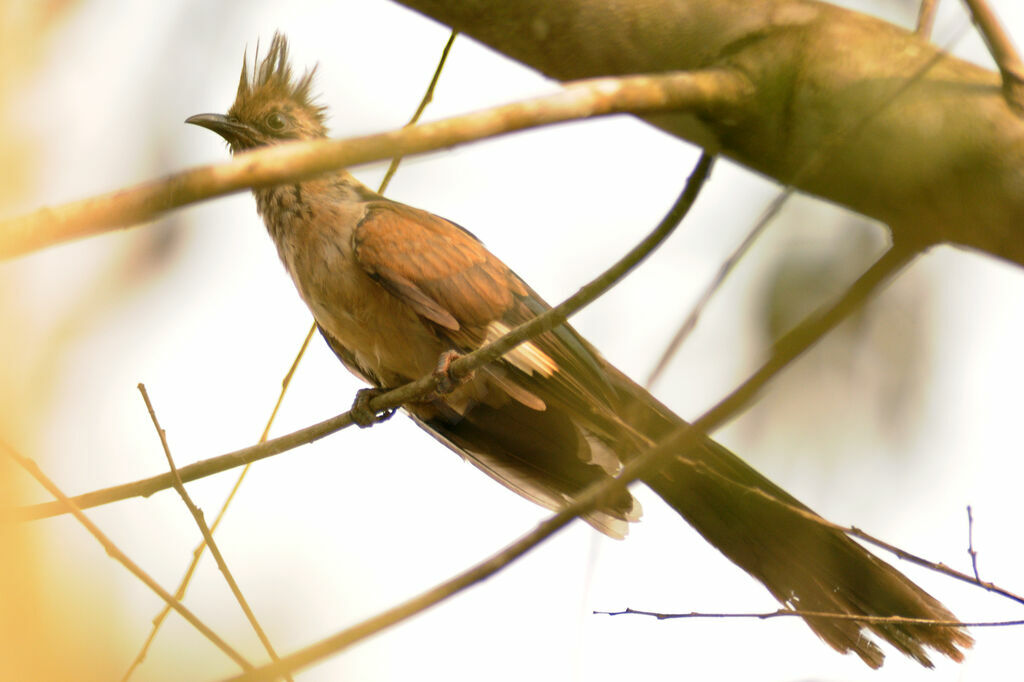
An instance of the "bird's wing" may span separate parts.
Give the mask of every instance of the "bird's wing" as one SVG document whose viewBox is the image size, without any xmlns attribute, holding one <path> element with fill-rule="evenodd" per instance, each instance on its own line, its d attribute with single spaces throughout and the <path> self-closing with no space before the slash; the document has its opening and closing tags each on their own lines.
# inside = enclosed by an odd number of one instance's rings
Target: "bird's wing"
<svg viewBox="0 0 1024 682">
<path fill-rule="evenodd" d="M 353 234 L 354 253 L 363 269 L 394 296 L 398 297 L 462 351 L 469 351 L 495 339 L 550 307 L 467 230 L 433 214 L 388 200 L 370 201 L 365 216 Z M 592 410 L 595 402 L 609 408 L 615 393 L 603 369 L 604 361 L 566 324 L 518 346 L 504 357 L 515 381 L 567 406 Z"/>
<path fill-rule="evenodd" d="M 565 324 L 522 344 L 504 356 L 502 363 L 485 368 L 493 385 L 513 399 L 502 404 L 475 403 L 470 409 L 447 415 L 436 409 L 447 400 L 434 401 L 428 409 L 409 408 L 418 422 L 437 438 L 465 456 L 491 476 L 527 498 L 552 509 L 561 508 L 588 485 L 619 469 L 623 460 L 606 442 L 613 438 L 604 422 L 614 422 L 614 391 L 602 371 L 602 360 Z M 385 200 L 371 201 L 353 236 L 354 253 L 360 266 L 378 283 L 409 306 L 442 337 L 460 351 L 471 351 L 549 308 L 531 289 L 465 229 L 429 213 Z M 615 538 L 625 534 L 626 521 L 638 518 L 641 509 L 626 491 L 603 508 L 586 515 L 586 521 Z"/>
</svg>

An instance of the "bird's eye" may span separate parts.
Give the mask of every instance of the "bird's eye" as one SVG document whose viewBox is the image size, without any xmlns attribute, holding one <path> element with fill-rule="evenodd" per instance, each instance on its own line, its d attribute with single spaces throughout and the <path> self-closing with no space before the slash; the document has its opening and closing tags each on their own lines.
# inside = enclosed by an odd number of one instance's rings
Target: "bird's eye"
<svg viewBox="0 0 1024 682">
<path fill-rule="evenodd" d="M 271 112 L 266 118 L 266 124 L 269 129 L 275 131 L 280 131 L 284 129 L 286 125 L 286 118 L 280 112 Z"/>
</svg>

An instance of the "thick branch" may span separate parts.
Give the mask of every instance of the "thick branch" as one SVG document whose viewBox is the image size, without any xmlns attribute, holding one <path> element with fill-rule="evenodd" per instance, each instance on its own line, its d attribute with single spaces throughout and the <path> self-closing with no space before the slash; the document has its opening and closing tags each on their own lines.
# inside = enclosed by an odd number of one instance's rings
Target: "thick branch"
<svg viewBox="0 0 1024 682">
<path fill-rule="evenodd" d="M 920 36 L 880 20 L 813 0 L 602 0 L 398 0 L 558 80 L 670 70 L 722 67 L 745 73 L 755 88 L 751 109 L 743 117 L 701 117 L 688 114 L 645 116 L 646 120 L 674 134 L 721 153 L 757 171 L 884 222 L 892 228 L 895 241 L 921 244 L 955 242 L 1024 264 L 1024 123 L 1002 98 L 1000 75 L 946 55 Z M 800 172 L 825 147 L 830 151 L 810 173 Z"/>
<path fill-rule="evenodd" d="M 598 79 L 569 85 L 554 94 L 386 133 L 348 139 L 284 144 L 244 154 L 229 163 L 197 168 L 128 189 L 59 206 L 0 222 L 0 260 L 71 240 L 98 234 L 153 219 L 174 208 L 252 187 L 304 179 L 334 169 L 400 156 L 425 152 L 542 125 L 630 111 L 643 112 L 683 109 L 704 114 L 734 112 L 745 102 L 746 79 L 726 70 L 717 70 L 620 79 Z"/>
</svg>

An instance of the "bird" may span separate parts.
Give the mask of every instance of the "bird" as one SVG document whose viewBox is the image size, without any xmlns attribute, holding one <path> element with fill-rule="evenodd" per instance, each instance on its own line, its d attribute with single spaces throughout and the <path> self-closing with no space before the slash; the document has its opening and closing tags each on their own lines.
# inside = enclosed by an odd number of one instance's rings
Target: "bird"
<svg viewBox="0 0 1024 682">
<path fill-rule="evenodd" d="M 453 357 L 476 349 L 548 309 L 547 303 L 471 233 L 452 221 L 379 195 L 342 169 L 309 179 L 253 188 L 257 209 L 298 292 L 311 311 L 322 337 L 343 365 L 375 391 L 391 389 L 439 371 Z M 803 619 L 816 634 L 838 652 L 856 654 L 873 669 L 881 666 L 886 654 L 867 631 L 929 668 L 932 650 L 959 662 L 974 641 L 945 606 L 887 563 L 879 559 L 719 443 L 702 434 L 697 442 L 642 475 L 641 480 L 731 561 L 762 583 L 786 609 L 809 613 Z M 686 422 L 611 364 L 567 322 L 516 347 L 499 359 L 404 407 L 404 411 L 424 430 L 505 487 L 550 510 L 563 509 L 591 484 L 605 480 Z M 293 76 L 286 37 L 276 32 L 264 58 L 255 55 L 251 74 L 245 57 L 234 102 L 225 114 L 198 114 L 185 120 L 219 134 L 234 154 L 283 143 L 327 138 L 326 111 L 311 89 L 317 66 Z M 638 501 L 625 489 L 582 518 L 596 530 L 620 539 L 641 513 Z M 877 618 L 890 616 L 947 622 L 945 626 Z M 360 422 L 372 422 L 363 399 Z"/>
</svg>

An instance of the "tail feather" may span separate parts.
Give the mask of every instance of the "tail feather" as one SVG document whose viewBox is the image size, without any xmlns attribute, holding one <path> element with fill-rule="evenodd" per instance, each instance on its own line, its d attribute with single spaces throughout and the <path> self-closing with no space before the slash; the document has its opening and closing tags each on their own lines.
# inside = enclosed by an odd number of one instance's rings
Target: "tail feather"
<svg viewBox="0 0 1024 682">
<path fill-rule="evenodd" d="M 705 539 L 746 572 L 760 581 L 783 605 L 798 611 L 836 614 L 844 618 L 804 617 L 805 622 L 817 635 L 840 653 L 855 653 L 874 669 L 883 665 L 884 653 L 863 631 L 868 630 L 927 667 L 932 666 L 928 648 L 959 662 L 974 640 L 960 627 L 901 622 L 872 622 L 869 617 L 896 617 L 942 621 L 958 620 L 941 603 L 887 563 L 878 558 L 717 442 L 703 436 L 699 444 L 643 476 L 642 480 L 692 525 Z M 649 443 L 657 443 L 684 424 L 678 416 L 612 366 L 605 365 L 619 395 L 618 416 Z"/>
<path fill-rule="evenodd" d="M 688 521 L 705 538 L 741 568 L 762 582 L 779 601 L 794 610 L 856 616 L 891 616 L 950 621 L 956 618 L 937 600 L 840 531 L 826 523 L 719 444 L 705 440 L 695 461 L 676 459 L 642 480 Z M 826 642 L 841 653 L 856 652 L 870 667 L 879 668 L 885 658 L 880 648 L 861 633 L 866 628 L 927 667 L 933 666 L 927 652 L 929 647 L 959 662 L 964 657 L 960 648 L 969 648 L 974 640 L 960 628 L 908 623 L 880 623 L 867 620 L 805 617 L 806 623 Z"/>
</svg>

